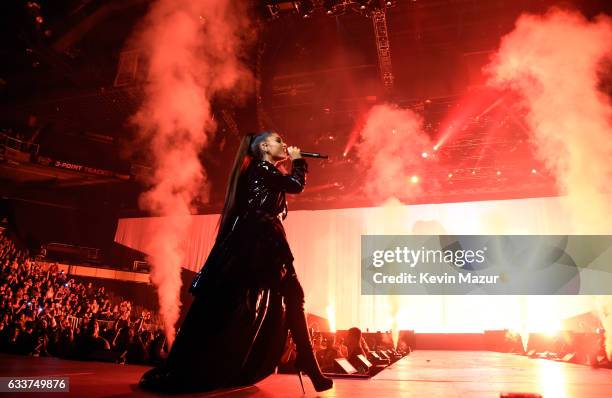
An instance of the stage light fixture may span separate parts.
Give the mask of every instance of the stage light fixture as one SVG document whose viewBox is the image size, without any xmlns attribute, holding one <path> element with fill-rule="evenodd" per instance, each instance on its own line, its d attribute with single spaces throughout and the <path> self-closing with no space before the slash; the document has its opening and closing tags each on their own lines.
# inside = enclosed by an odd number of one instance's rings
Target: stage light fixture
<svg viewBox="0 0 612 398">
<path fill-rule="evenodd" d="M 324 0 L 323 5 L 325 12 L 329 15 L 338 15 L 344 13 L 346 9 L 346 2 L 343 0 Z"/>
<path fill-rule="evenodd" d="M 388 8 L 397 6 L 397 0 L 292 0 L 265 0 L 263 3 L 272 18 L 275 19 L 285 14 L 297 14 L 304 18 L 308 18 L 314 13 L 320 10 L 324 12 L 328 15 L 333 15 L 335 16 L 343 14 L 349 10 L 352 10 L 369 17 L 376 10 L 384 10 Z"/>
<path fill-rule="evenodd" d="M 291 14 L 296 13 L 303 16 L 307 16 L 315 8 L 313 7 L 305 13 L 303 10 L 308 10 L 308 2 L 311 6 L 313 1 L 290 1 L 268 0 L 266 5 L 272 19 L 277 18 L 282 14 Z"/>
<path fill-rule="evenodd" d="M 368 7 L 371 2 L 371 0 L 357 0 L 356 2 L 359 8 L 359 9 L 364 10 Z"/>
<path fill-rule="evenodd" d="M 280 10 L 279 9 L 277 5 L 273 4 L 268 4 L 267 7 L 269 14 L 270 12 L 270 17 L 274 19 L 279 17 Z"/>
<path fill-rule="evenodd" d="M 297 10 L 298 14 L 304 18 L 309 18 L 313 12 L 315 8 L 315 4 L 314 4 L 313 0 L 303 0 L 298 2 L 294 2 L 295 8 Z"/>
<path fill-rule="evenodd" d="M 291 1 L 284 1 L 279 2 L 275 2 L 278 8 L 281 12 L 292 12 L 296 10 L 297 8 L 297 2 Z"/>
<path fill-rule="evenodd" d="M 40 11 L 40 5 L 36 2 L 27 2 L 26 5 L 28 9 L 33 10 Z"/>
</svg>

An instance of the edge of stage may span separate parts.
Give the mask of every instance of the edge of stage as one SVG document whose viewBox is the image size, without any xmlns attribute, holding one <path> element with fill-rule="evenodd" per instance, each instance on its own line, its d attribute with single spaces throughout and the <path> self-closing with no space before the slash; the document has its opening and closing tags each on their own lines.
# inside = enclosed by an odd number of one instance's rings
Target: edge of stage
<svg viewBox="0 0 612 398">
<path fill-rule="evenodd" d="M 352 398 L 409 396 L 414 398 L 423 397 L 444 397 L 499 398 L 502 392 L 518 392 L 539 393 L 545 398 L 604 398 L 612 395 L 612 369 L 594 369 L 586 366 L 541 359 L 532 359 L 520 355 L 480 351 L 444 351 L 425 350 L 413 352 L 370 379 L 335 379 L 334 389 L 317 394 L 306 377 L 305 386 L 307 396 L 348 397 Z M 70 378 L 70 393 L 55 393 L 59 396 L 117 397 L 148 396 L 162 396 L 141 390 L 137 384 L 140 377 L 150 367 L 137 365 L 120 365 L 111 363 L 91 362 L 0 354 L 0 377 L 57 377 L 64 376 Z M 297 375 L 275 374 L 253 386 L 236 389 L 219 390 L 208 393 L 194 394 L 203 397 L 221 396 L 252 397 L 302 396 Z M 18 397 L 40 396 L 40 393 L 20 393 L 11 394 Z"/>
</svg>

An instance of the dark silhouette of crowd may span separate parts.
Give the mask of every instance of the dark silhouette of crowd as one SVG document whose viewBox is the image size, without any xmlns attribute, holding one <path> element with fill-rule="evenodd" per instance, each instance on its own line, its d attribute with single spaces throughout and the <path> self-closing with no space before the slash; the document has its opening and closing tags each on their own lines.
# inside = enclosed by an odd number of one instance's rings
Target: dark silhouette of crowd
<svg viewBox="0 0 612 398">
<path fill-rule="evenodd" d="M 63 272 L 56 263 L 43 263 L 35 261 L 28 255 L 28 251 L 18 249 L 15 244 L 0 231 L 0 352 L 36 356 L 49 356 L 72 359 L 109 361 L 121 363 L 161 364 L 167 355 L 167 346 L 158 315 L 143 308 L 135 308 L 130 301 L 115 297 L 102 286 L 76 280 Z M 319 334 L 313 334 L 313 344 L 318 362 L 324 372 L 335 372 L 334 358 L 346 358 L 359 372 L 366 373 L 367 369 L 361 369 L 356 355 L 370 356 L 370 349 L 358 328 L 351 328 L 342 340 L 335 335 L 328 339 Z M 288 338 L 285 354 L 278 369 L 291 371 L 295 353 L 292 341 Z"/>
<path fill-rule="evenodd" d="M 343 358 L 360 374 L 372 374 L 371 369 L 367 367 L 361 358 L 371 361 L 375 365 L 381 365 L 381 359 L 378 355 L 379 351 L 384 351 L 394 356 L 408 354 L 408 348 L 399 351 L 394 349 L 392 340 L 386 341 L 381 332 L 373 333 L 368 333 L 372 338 L 369 344 L 361 330 L 355 326 L 345 332 L 339 333 L 323 333 L 311 331 L 312 342 L 318 364 L 324 373 L 336 373 L 340 371 L 335 360 Z M 280 373 L 295 373 L 296 371 L 293 365 L 296 356 L 295 345 L 289 337 L 278 368 Z"/>
<path fill-rule="evenodd" d="M 157 315 L 143 308 L 134 308 L 130 301 L 115 297 L 102 286 L 77 281 L 67 275 L 55 264 L 41 264 L 29 257 L 28 251 L 18 249 L 13 241 L 0 232 L 0 352 L 37 356 L 52 356 L 61 358 L 102 360 L 123 363 L 141 363 L 156 364 L 163 360 L 166 351 L 164 334 L 160 328 Z"/>
</svg>

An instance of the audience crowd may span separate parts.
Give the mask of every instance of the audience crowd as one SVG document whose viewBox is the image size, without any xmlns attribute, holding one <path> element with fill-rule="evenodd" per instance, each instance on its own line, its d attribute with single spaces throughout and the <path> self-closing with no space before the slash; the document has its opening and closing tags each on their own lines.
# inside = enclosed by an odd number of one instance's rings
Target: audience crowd
<svg viewBox="0 0 612 398">
<path fill-rule="evenodd" d="M 14 243 L 0 232 L 0 352 L 37 356 L 52 356 L 62 358 L 112 361 L 121 363 L 160 364 L 167 354 L 167 345 L 156 314 L 141 308 L 136 309 L 131 302 L 122 298 L 117 299 L 102 286 L 95 286 L 92 282 L 84 283 L 68 276 L 54 263 L 43 263 L 35 261 L 29 256 L 27 250 L 19 250 Z M 368 372 L 357 359 L 358 355 L 370 356 L 370 350 L 359 328 L 351 328 L 343 339 L 337 339 L 337 335 L 328 339 L 319 333 L 313 333 L 313 345 L 318 362 L 324 372 L 334 372 L 335 358 L 346 358 L 359 372 Z M 285 354 L 281 360 L 279 371 L 292 371 L 292 363 L 295 359 L 295 346 L 288 338 Z"/>
<path fill-rule="evenodd" d="M 62 358 L 111 360 L 122 363 L 159 363 L 165 355 L 165 339 L 161 329 L 153 326 L 156 315 L 144 309 L 135 309 L 130 301 L 116 298 L 102 286 L 96 286 L 90 282 L 86 284 L 69 277 L 54 264 L 41 264 L 32 260 L 26 250 L 19 250 L 12 241 L 0 232 L 0 352 L 39 356 L 53 356 Z"/>
<path fill-rule="evenodd" d="M 362 359 L 362 358 L 380 365 L 381 358 L 377 355 L 379 351 L 385 351 L 390 350 L 397 354 L 403 355 L 409 350 L 407 348 L 399 353 L 393 349 L 393 343 L 384 340 L 382 332 L 373 333 L 369 333 L 370 337 L 373 337 L 369 345 L 360 329 L 356 327 L 352 327 L 344 333 L 328 333 L 310 332 L 313 335 L 312 342 L 317 361 L 321 369 L 325 373 L 336 373 L 340 371 L 335 360 L 341 358 L 345 359 L 359 374 L 369 374 L 370 370 L 368 366 Z M 284 354 L 281 358 L 279 368 L 279 373 L 295 373 L 294 363 L 297 355 L 295 344 L 288 338 L 285 349 Z"/>
</svg>

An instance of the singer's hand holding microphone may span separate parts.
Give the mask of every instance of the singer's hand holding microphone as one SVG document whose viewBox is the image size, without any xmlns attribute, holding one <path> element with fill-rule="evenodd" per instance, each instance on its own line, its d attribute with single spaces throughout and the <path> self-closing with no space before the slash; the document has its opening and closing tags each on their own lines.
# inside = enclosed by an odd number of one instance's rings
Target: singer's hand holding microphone
<svg viewBox="0 0 612 398">
<path fill-rule="evenodd" d="M 288 150 L 287 151 L 288 155 L 291 160 L 298 159 L 302 157 L 318 158 L 327 159 L 328 157 L 327 155 L 319 153 L 309 152 L 302 152 L 299 147 L 291 146 L 286 149 Z"/>
<path fill-rule="evenodd" d="M 288 147 L 287 148 L 287 153 L 290 159 L 293 160 L 298 159 L 302 157 L 300 148 L 294 146 L 290 146 Z"/>
</svg>

